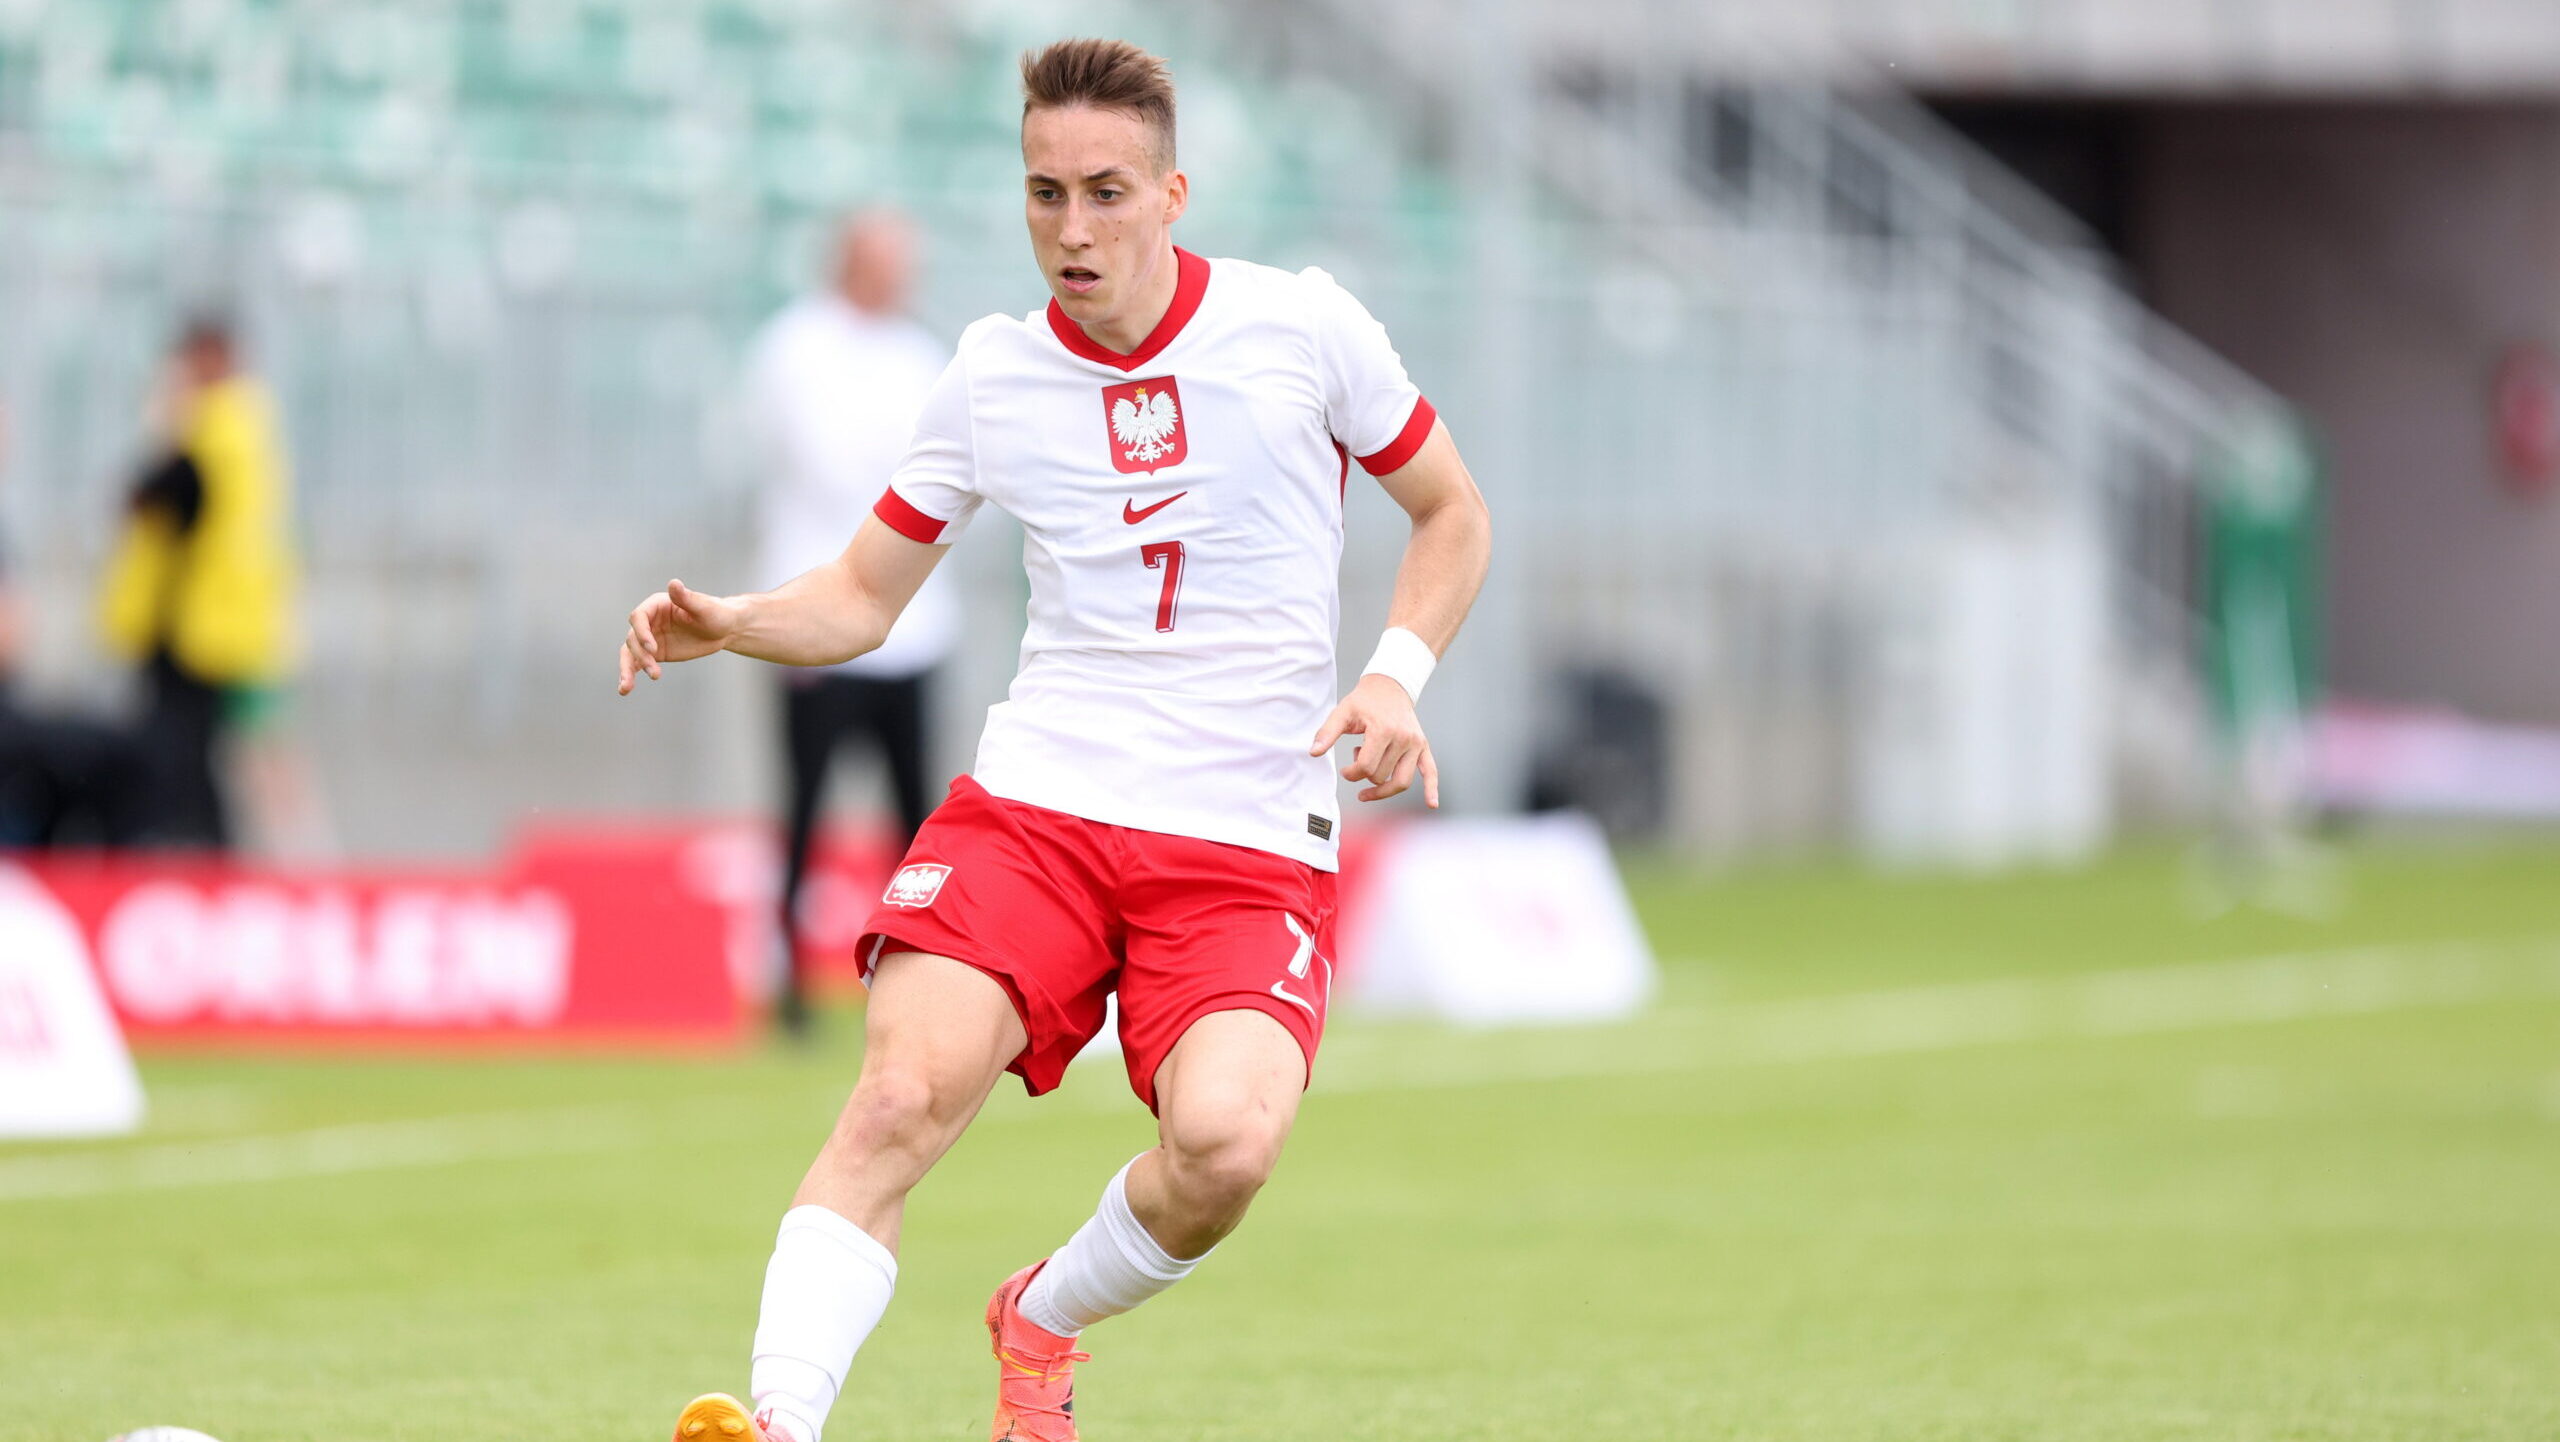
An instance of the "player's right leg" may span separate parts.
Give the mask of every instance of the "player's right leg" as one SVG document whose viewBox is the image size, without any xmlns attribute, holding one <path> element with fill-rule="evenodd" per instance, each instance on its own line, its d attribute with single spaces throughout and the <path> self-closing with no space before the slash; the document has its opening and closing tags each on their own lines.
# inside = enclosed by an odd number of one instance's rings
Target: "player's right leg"
<svg viewBox="0 0 2560 1442">
<path fill-rule="evenodd" d="M 877 962 L 870 981 L 864 1058 L 852 1095 L 794 1197 L 794 1206 L 815 1205 L 833 1210 L 894 1250 L 907 1193 L 958 1137 L 1029 1038 L 1005 987 L 984 971 L 947 957 L 893 951 Z"/>
<path fill-rule="evenodd" d="M 1006 990 L 986 973 L 949 958 L 902 951 L 882 957 L 873 972 L 863 1064 L 851 1097 L 785 1215 L 768 1268 L 755 1342 L 751 1384 L 757 1433 L 751 1437 L 727 1425 L 745 1410 L 718 1394 L 696 1401 L 680 1421 L 675 1442 L 817 1442 L 856 1351 L 887 1307 L 896 1276 L 895 1250 L 907 1194 L 957 1139 L 1005 1069 L 1027 1046 L 1027 1033 Z"/>
</svg>

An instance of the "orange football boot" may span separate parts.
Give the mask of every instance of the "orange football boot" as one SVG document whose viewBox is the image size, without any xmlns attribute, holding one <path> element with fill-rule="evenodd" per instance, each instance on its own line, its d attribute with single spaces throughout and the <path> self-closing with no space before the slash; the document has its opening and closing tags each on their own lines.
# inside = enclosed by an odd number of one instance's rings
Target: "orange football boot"
<svg viewBox="0 0 2560 1442">
<path fill-rule="evenodd" d="M 714 1393 L 696 1398 L 684 1408 L 676 1424 L 672 1442 L 795 1442 L 784 1433 L 767 1431 L 742 1403 L 728 1394 Z"/>
<path fill-rule="evenodd" d="M 998 1288 L 988 1306 L 986 1320 L 999 1366 L 999 1395 L 990 1442 L 1078 1442 L 1073 1416 L 1073 1366 L 1091 1357 L 1075 1348 L 1074 1339 L 1047 1332 L 1023 1317 L 1016 1305 L 1021 1293 L 1047 1260 L 1018 1271 Z"/>
</svg>

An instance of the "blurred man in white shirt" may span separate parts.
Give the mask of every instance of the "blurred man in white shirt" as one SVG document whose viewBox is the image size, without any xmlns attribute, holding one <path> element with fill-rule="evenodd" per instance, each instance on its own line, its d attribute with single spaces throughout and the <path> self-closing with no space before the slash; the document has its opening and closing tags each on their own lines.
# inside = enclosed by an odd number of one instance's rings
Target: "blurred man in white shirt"
<svg viewBox="0 0 2560 1442">
<path fill-rule="evenodd" d="M 914 228 L 898 212 L 870 208 L 846 218 L 837 233 L 828 285 L 791 303 L 764 326 L 750 353 L 746 389 L 759 466 L 759 586 L 776 586 L 836 556 L 864 520 L 909 446 L 919 410 L 951 350 L 906 314 L 916 266 Z M 831 759 L 846 742 L 868 740 L 886 763 L 904 848 L 931 810 L 925 727 L 929 679 L 957 640 L 960 608 L 947 570 L 928 580 L 879 649 L 835 667 L 784 670 L 781 681 L 788 778 L 785 798 L 786 860 L 780 913 L 790 961 L 776 1010 L 784 1027 L 797 1032 L 806 1024 L 806 962 L 796 908 Z"/>
</svg>

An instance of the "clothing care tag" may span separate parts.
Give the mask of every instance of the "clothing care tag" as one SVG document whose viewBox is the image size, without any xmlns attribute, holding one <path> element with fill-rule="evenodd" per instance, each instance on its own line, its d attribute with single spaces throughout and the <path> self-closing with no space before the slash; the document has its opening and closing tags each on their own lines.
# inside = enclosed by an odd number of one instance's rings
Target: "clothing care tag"
<svg viewBox="0 0 2560 1442">
<path fill-rule="evenodd" d="M 21 868 L 0 863 L 0 1138 L 90 1136 L 130 1133 L 140 1125 L 144 1109 L 143 1092 L 122 1035 L 99 990 L 79 926 L 49 891 Z"/>
</svg>

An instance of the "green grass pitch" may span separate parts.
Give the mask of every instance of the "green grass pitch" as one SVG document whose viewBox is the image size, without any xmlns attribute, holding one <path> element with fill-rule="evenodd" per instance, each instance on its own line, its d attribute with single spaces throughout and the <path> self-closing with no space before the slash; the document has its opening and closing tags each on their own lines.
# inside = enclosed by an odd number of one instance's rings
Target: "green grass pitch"
<svg viewBox="0 0 2560 1442">
<path fill-rule="evenodd" d="M 1240 1234 L 1183 1289 L 1091 1333 L 1078 1413 L 1095 1442 L 1598 1442 L 1991 1442 L 2560 1438 L 2560 845 L 2487 846 L 2359 846 L 2344 854 L 2334 916 L 2189 915 L 2175 853 L 2133 852 L 2088 870 L 1972 882 L 1785 870 L 1700 882 L 1640 864 L 1633 885 L 1668 972 L 1659 1011 L 1627 1027 L 1507 1035 L 1341 1024 L 1280 1175 Z M 848 1017 L 832 1046 L 692 1062 L 153 1059 L 150 1133 L 110 1145 L 0 1148 L 0 1438 L 92 1442 L 145 1422 L 197 1426 L 228 1442 L 655 1442 L 691 1394 L 738 1388 L 772 1225 L 855 1068 Z M 994 1282 L 1064 1236 L 1149 1130 L 1108 1065 L 1034 1104 L 1009 1086 L 912 1204 L 900 1294 L 835 1413 L 835 1442 L 982 1437 L 991 1391 L 977 1315 Z"/>
</svg>

